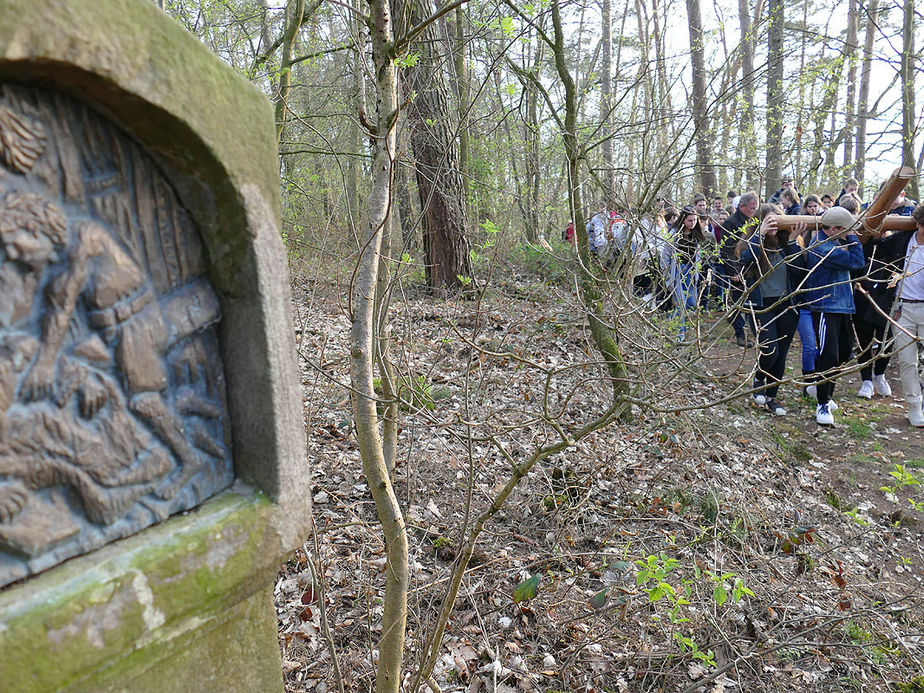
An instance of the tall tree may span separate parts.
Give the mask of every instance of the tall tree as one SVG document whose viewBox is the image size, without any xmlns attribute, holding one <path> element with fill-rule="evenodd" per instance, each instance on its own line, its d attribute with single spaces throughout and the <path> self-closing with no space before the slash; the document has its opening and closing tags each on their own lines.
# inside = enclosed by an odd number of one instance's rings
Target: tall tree
<svg viewBox="0 0 924 693">
<path fill-rule="evenodd" d="M 785 96 L 783 89 L 783 69 L 784 5 L 783 0 L 768 0 L 768 54 L 766 144 L 765 185 L 766 196 L 768 197 L 779 187 L 782 175 L 782 166 L 783 108 Z"/>
<path fill-rule="evenodd" d="M 365 71 L 363 65 L 366 42 L 365 37 L 365 26 L 360 14 L 360 0 L 353 0 L 354 12 L 351 30 L 354 46 L 352 67 L 354 109 L 362 118 L 366 116 Z M 364 136 L 362 128 L 353 128 L 352 154 L 349 158 L 347 173 L 347 207 L 351 220 L 361 208 L 360 190 L 359 183 Z"/>
<path fill-rule="evenodd" d="M 879 5 L 877 0 L 870 0 L 866 15 L 866 27 L 857 110 L 856 135 L 856 160 L 855 175 L 862 185 L 865 177 L 866 143 L 867 123 L 869 116 L 868 109 L 873 50 L 877 26 Z"/>
<path fill-rule="evenodd" d="M 602 0 L 602 28 L 601 32 L 602 52 L 602 69 L 600 91 L 600 109 L 601 135 L 603 139 L 602 149 L 603 163 L 603 182 L 608 203 L 613 205 L 614 183 L 614 168 L 613 147 L 610 124 L 611 120 L 612 92 L 613 77 L 612 72 L 612 0 Z"/>
<path fill-rule="evenodd" d="M 692 97 L 693 119 L 695 130 L 695 138 L 698 187 L 709 198 L 716 190 L 715 171 L 713 167 L 710 144 L 706 89 L 705 59 L 704 55 L 705 49 L 699 0 L 687 0 L 688 23 L 689 29 L 692 70 Z"/>
<path fill-rule="evenodd" d="M 469 178 L 470 158 L 469 131 L 470 123 L 469 111 L 471 106 L 470 101 L 469 72 L 467 55 L 468 45 L 466 41 L 466 23 L 462 5 L 455 9 L 454 18 L 453 48 L 459 136 L 459 168 L 462 176 L 463 190 L 463 195 L 466 202 L 470 200 Z"/>
<path fill-rule="evenodd" d="M 751 189 L 757 188 L 756 165 L 757 159 L 754 107 L 752 95 L 755 87 L 754 54 L 755 43 L 751 27 L 751 18 L 748 0 L 738 0 L 738 7 L 742 69 L 741 81 L 739 89 L 739 106 L 741 114 L 738 149 L 738 160 L 744 162 L 746 174 L 746 188 Z"/>
<path fill-rule="evenodd" d="M 902 165 L 911 167 L 915 165 L 914 141 L 916 125 L 915 102 L 914 9 L 914 0 L 904 0 L 903 13 L 903 26 L 902 30 L 903 44 L 900 67 L 901 75 L 902 101 Z M 909 186 L 913 199 L 919 199 L 918 185 L 916 176 L 910 181 Z"/>
<path fill-rule="evenodd" d="M 406 69 L 405 95 L 411 99 L 408 115 L 422 217 L 427 281 L 431 289 L 446 290 L 458 287 L 473 276 L 469 242 L 466 235 L 466 204 L 459 162 L 459 149 L 451 119 L 453 112 L 441 52 L 441 43 L 435 22 L 425 23 L 413 46 L 419 54 L 417 62 Z M 403 0 L 411 23 L 418 25 L 434 13 L 432 0 Z"/>
<path fill-rule="evenodd" d="M 288 112 L 288 101 L 291 89 L 291 77 L 293 48 L 298 30 L 302 22 L 305 9 L 305 0 L 288 0 L 285 12 L 285 23 L 282 38 L 282 52 L 278 86 L 275 104 L 277 148 L 281 139 Z"/>
<path fill-rule="evenodd" d="M 384 319 L 381 313 L 381 293 L 377 291 L 378 277 L 382 269 L 382 245 L 390 214 L 396 155 L 395 124 L 398 112 L 394 39 L 388 0 L 369 0 L 369 22 L 375 71 L 376 113 L 374 123 L 367 126 L 375 144 L 372 168 L 372 180 L 361 227 L 361 250 L 350 297 L 351 338 L 350 366 L 354 420 L 365 475 L 383 531 L 386 549 L 385 594 L 376 678 L 376 693 L 398 693 L 401 679 L 407 612 L 407 593 L 409 581 L 407 532 L 401 508 L 391 480 L 384 444 L 380 433 L 374 379 L 375 356 Z"/>
<path fill-rule="evenodd" d="M 847 22 L 848 20 L 846 44 L 844 51 L 847 64 L 847 88 L 845 108 L 843 169 L 845 176 L 849 173 L 855 174 L 855 163 L 853 159 L 853 139 L 855 120 L 855 108 L 857 81 L 857 77 L 858 21 L 858 0 L 849 0 Z"/>
</svg>

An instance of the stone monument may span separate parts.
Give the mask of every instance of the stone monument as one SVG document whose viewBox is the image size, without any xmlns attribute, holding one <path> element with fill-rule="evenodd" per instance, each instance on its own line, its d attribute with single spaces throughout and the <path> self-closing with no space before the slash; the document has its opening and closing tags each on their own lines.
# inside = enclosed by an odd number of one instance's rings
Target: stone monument
<svg viewBox="0 0 924 693">
<path fill-rule="evenodd" d="M 279 235 L 277 166 L 272 110 L 267 100 L 147 0 L 11 0 L 0 5 L 0 680 L 6 690 L 281 691 L 281 675 L 271 588 L 278 563 L 307 533 L 309 510 L 300 388 L 289 318 L 285 257 Z"/>
</svg>

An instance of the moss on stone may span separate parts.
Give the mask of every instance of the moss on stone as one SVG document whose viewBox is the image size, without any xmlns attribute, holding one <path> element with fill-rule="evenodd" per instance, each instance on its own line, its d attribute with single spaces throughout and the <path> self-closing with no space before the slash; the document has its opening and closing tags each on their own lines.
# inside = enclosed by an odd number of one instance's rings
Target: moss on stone
<svg viewBox="0 0 924 693">
<path fill-rule="evenodd" d="M 250 600 L 271 585 L 281 550 L 269 525 L 274 506 L 263 495 L 244 496 L 228 491 L 186 515 L 178 516 L 126 540 L 116 542 L 91 555 L 77 558 L 0 594 L 0 677 L 6 689 L 19 691 L 100 690 L 115 681 L 123 682 L 154 666 L 170 666 L 193 641 L 214 648 L 210 633 L 236 627 L 228 622 L 228 614 L 241 610 L 253 611 L 261 608 Z M 158 673 L 158 690 L 189 690 L 181 686 L 174 687 Z M 258 637 L 269 639 L 275 649 L 275 625 Z M 272 598 L 267 597 L 263 607 L 272 612 Z M 249 651 L 264 652 L 254 641 Z M 248 657 L 248 666 L 265 667 Z M 216 663 L 201 661 L 196 666 L 211 667 Z"/>
</svg>

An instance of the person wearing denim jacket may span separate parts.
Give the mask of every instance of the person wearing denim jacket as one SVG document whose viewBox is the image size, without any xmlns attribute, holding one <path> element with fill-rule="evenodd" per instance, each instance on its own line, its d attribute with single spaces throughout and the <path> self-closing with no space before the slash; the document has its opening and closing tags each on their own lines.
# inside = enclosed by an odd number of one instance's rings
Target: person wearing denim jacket
<svg viewBox="0 0 924 693">
<path fill-rule="evenodd" d="M 818 348 L 816 371 L 822 379 L 817 385 L 816 421 L 824 426 L 834 424 L 833 411 L 837 406 L 830 403 L 835 388 L 831 370 L 849 361 L 852 344 L 852 331 L 851 316 L 855 311 L 850 270 L 861 270 L 865 265 L 865 257 L 857 234 L 850 229 L 855 223 L 855 217 L 843 207 L 832 207 L 822 215 L 820 228 L 806 249 L 806 269 L 808 273 L 806 283 L 805 302 L 812 314 Z"/>
<path fill-rule="evenodd" d="M 783 211 L 778 205 L 764 204 L 759 208 L 757 216 L 761 221 L 759 230 L 750 234 L 739 243 L 740 260 L 745 269 L 743 274 L 747 284 L 746 304 L 753 310 L 758 326 L 758 363 L 753 383 L 755 403 L 766 406 L 775 415 L 785 415 L 786 411 L 776 400 L 780 382 L 784 375 L 789 348 L 794 336 L 798 320 L 796 298 L 805 275 L 802 250 L 795 240 L 804 225 L 792 234 L 778 229 L 776 216 Z"/>
</svg>

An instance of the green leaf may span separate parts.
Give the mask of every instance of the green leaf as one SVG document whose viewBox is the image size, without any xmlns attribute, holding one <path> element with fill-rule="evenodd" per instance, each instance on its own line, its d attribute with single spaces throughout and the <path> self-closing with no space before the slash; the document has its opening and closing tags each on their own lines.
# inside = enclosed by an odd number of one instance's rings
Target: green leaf
<svg viewBox="0 0 924 693">
<path fill-rule="evenodd" d="M 515 589 L 513 593 L 513 602 L 518 603 L 534 598 L 538 592 L 538 588 L 541 578 L 541 574 L 536 574 L 519 584 Z"/>
<path fill-rule="evenodd" d="M 713 598 L 717 605 L 722 606 L 726 601 L 728 596 L 725 588 L 721 584 L 717 584 L 713 591 Z"/>
<path fill-rule="evenodd" d="M 592 596 L 589 601 L 591 608 L 595 610 L 599 610 L 603 608 L 606 604 L 608 600 L 607 591 L 604 589 Z"/>
<path fill-rule="evenodd" d="M 625 561 L 620 560 L 615 562 L 610 565 L 615 570 L 623 572 L 630 570 L 633 566 L 631 564 Z"/>
</svg>

